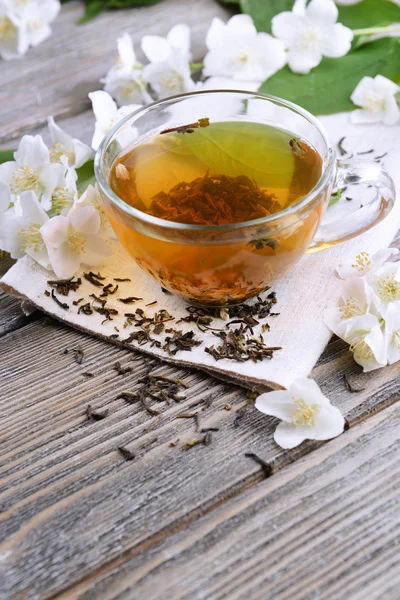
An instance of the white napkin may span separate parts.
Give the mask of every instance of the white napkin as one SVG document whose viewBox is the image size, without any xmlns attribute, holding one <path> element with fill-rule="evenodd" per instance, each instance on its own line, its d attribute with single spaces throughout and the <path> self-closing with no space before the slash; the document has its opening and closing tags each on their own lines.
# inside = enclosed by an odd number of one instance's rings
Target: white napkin
<svg viewBox="0 0 400 600">
<path fill-rule="evenodd" d="M 277 282 L 273 289 L 277 294 L 278 302 L 275 309 L 280 315 L 265 319 L 270 325 L 270 331 L 263 333 L 265 343 L 269 346 L 281 346 L 272 359 L 256 363 L 249 361 L 241 363 L 225 359 L 217 361 L 204 351 L 205 347 L 218 344 L 219 340 L 209 331 L 202 333 L 191 324 L 182 323 L 175 327 L 183 330 L 196 329 L 196 338 L 203 342 L 190 352 L 180 351 L 173 358 L 160 349 L 146 345 L 138 349 L 166 360 L 203 369 L 229 379 L 235 379 L 250 386 L 288 387 L 295 378 L 309 374 L 329 340 L 331 334 L 323 322 L 323 315 L 326 309 L 335 305 L 339 297 L 339 281 L 334 269 L 343 258 L 351 258 L 363 250 L 374 252 L 389 245 L 400 227 L 400 197 L 390 216 L 374 229 L 351 241 L 327 250 L 304 256 L 286 277 Z M 91 293 L 98 294 L 98 289 L 85 279 L 77 292 L 58 297 L 70 305 L 70 310 L 61 309 L 51 298 L 44 295 L 47 280 L 53 277 L 28 257 L 18 261 L 2 279 L 1 284 L 6 291 L 23 296 L 45 312 L 73 326 L 120 345 L 136 327 L 122 328 L 125 321 L 123 314 L 141 308 L 151 317 L 158 310 L 164 308 L 177 319 L 188 315 L 185 302 L 171 295 L 166 295 L 128 256 L 118 242 L 113 242 L 114 254 L 100 271 L 108 282 L 113 282 L 113 277 L 130 278 L 132 282 L 120 283 L 120 297 L 141 296 L 144 300 L 131 305 L 123 305 L 118 300 L 119 293 L 108 297 L 107 308 L 117 308 L 119 314 L 103 324 L 104 316 L 96 313 L 89 316 L 77 313 L 78 307 L 71 304 L 73 300 L 80 297 L 88 298 Z M 374 148 L 373 157 L 388 152 L 382 162 L 395 181 L 398 195 L 400 195 L 400 171 L 398 164 L 400 153 L 400 126 L 352 126 L 349 121 L 349 114 L 345 113 L 320 118 L 334 143 L 346 135 L 345 146 L 352 152 L 361 152 Z M 213 326 L 222 327 L 225 322 L 216 320 Z M 155 300 L 159 303 L 150 307 L 144 306 Z M 130 347 L 138 348 L 137 342 L 131 342 Z M 118 337 L 109 338 L 116 335 L 115 326 L 119 329 Z M 162 341 L 166 334 L 155 336 Z M 371 159 L 372 155 L 366 154 L 364 159 Z"/>
</svg>

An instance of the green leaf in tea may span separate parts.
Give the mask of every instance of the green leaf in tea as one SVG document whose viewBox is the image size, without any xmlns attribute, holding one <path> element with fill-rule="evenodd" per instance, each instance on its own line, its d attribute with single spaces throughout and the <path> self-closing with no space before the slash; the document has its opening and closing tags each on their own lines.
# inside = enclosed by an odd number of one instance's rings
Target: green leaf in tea
<svg viewBox="0 0 400 600">
<path fill-rule="evenodd" d="M 269 79 L 261 87 L 259 91 L 285 98 L 318 115 L 329 114 L 355 109 L 350 97 L 362 76 L 368 76 L 375 77 L 378 73 L 396 81 L 400 76 L 400 40 L 396 38 L 385 38 L 364 45 L 339 59 L 324 58 L 319 66 L 314 69 L 306 76 L 291 72 L 289 68 L 285 67 Z"/>
</svg>

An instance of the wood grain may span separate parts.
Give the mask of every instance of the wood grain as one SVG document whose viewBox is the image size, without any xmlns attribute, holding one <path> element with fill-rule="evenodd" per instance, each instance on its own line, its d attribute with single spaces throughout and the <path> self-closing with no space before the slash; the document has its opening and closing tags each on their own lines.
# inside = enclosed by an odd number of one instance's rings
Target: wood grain
<svg viewBox="0 0 400 600">
<path fill-rule="evenodd" d="M 44 43 L 28 52 L 19 63 L 2 61 L 0 68 L 1 77 L 0 102 L 2 109 L 2 118 L 0 124 L 0 142 L 10 142 L 26 131 L 46 121 L 48 115 L 64 117 L 78 114 L 91 106 L 87 93 L 102 88 L 100 80 L 115 61 L 117 37 L 127 31 L 132 35 L 139 59 L 144 59 L 139 47 L 141 37 L 146 34 L 165 35 L 173 25 L 183 21 L 192 27 L 192 51 L 195 58 L 204 56 L 205 50 L 205 33 L 213 17 L 218 16 L 225 18 L 231 13 L 214 0 L 164 0 L 157 4 L 144 8 L 108 11 L 88 23 L 80 25 L 75 24 L 84 12 L 82 3 L 75 1 L 64 4 L 59 16 L 52 25 L 53 35 Z"/>
<path fill-rule="evenodd" d="M 236 412 L 247 403 L 244 389 L 220 382 L 203 373 L 164 365 L 160 361 L 118 348 L 44 318 L 38 313 L 28 319 L 20 311 L 20 301 L 0 295 L 0 597 L 9 600 L 60 598 L 162 600 L 176 599 L 237 600 L 371 599 L 398 600 L 399 487 L 399 428 L 400 364 L 364 376 L 342 341 L 333 338 L 311 375 L 348 419 L 352 428 L 341 437 L 325 444 L 308 442 L 289 452 L 275 446 L 272 436 L 277 420 L 259 414 L 250 406 L 235 428 Z M 114 60 L 116 37 L 127 30 L 132 34 L 136 47 L 145 33 L 165 34 L 179 20 L 192 26 L 194 57 L 203 56 L 205 32 L 213 16 L 227 17 L 231 13 L 213 0 L 165 0 L 151 7 L 106 13 L 84 26 L 74 25 L 84 10 L 79 2 L 66 3 L 53 26 L 53 37 L 24 56 L 24 61 L 0 64 L 2 117 L 0 125 L 0 148 L 13 148 L 24 131 L 45 133 L 43 122 L 52 113 L 71 135 L 90 143 L 94 123 L 86 93 L 101 87 L 99 81 Z M 189 385 L 186 399 L 175 405 L 156 405 L 163 413 L 158 421 L 146 413 L 140 405 L 129 405 L 117 397 L 122 390 L 138 390 L 140 378 L 150 373 L 183 378 Z M 200 411 L 203 426 L 218 428 L 209 447 L 198 446 L 184 453 L 184 442 L 198 438 L 193 420 L 177 419 L 178 413 Z M 271 464 L 274 474 L 268 480 L 244 452 L 256 452 Z M 89 403 L 96 409 L 110 412 L 104 421 L 88 422 L 84 412 Z M 135 460 L 126 463 L 116 450 L 120 444 L 137 453 Z M 85 351 L 83 364 L 78 366 L 69 350 L 80 347 Z M 366 389 L 352 395 L 342 380 L 345 372 L 354 386 Z M 117 361 L 133 370 L 122 377 L 113 368 Z"/>
<path fill-rule="evenodd" d="M 400 457 L 398 451 L 400 432 L 400 407 L 396 406 L 387 409 L 302 459 L 287 469 L 223 505 L 181 531 L 155 545 L 150 554 L 137 554 L 116 568 L 112 564 L 60 595 L 59 599 L 114 600 L 123 598 L 177 600 L 201 599 L 214 600 L 266 600 L 342 599 L 367 600 L 397 599 L 400 579 L 398 544 L 400 540 Z"/>
<path fill-rule="evenodd" d="M 238 426 L 234 426 L 236 410 L 246 402 L 244 390 L 217 382 L 204 374 L 176 369 L 147 358 L 134 362 L 135 355 L 55 323 L 45 326 L 42 318 L 4 337 L 0 346 L 1 410 L 2 415 L 0 485 L 2 553 L 5 558 L 4 589 L 11 598 L 37 594 L 54 594 L 93 571 L 128 556 L 138 554 L 264 478 L 258 466 L 244 456 L 244 452 L 257 452 L 270 462 L 275 473 L 320 445 L 310 441 L 290 452 L 281 450 L 273 442 L 274 419 L 263 416 L 250 408 Z M 361 375 L 342 341 L 336 340 L 329 348 L 330 361 L 325 354 L 313 374 L 329 396 L 352 422 L 359 422 L 399 398 L 400 364 L 367 376 Z M 157 407 L 164 412 L 157 423 L 138 405 L 129 405 L 116 398 L 121 390 L 138 390 L 138 379 L 149 372 L 166 374 L 173 377 L 183 376 L 190 386 L 187 399 L 178 405 Z M 199 436 L 191 420 L 176 419 L 178 413 L 204 409 L 212 398 L 211 406 L 202 412 L 203 426 L 219 427 L 211 447 L 198 447 L 183 453 L 182 444 Z M 83 412 L 89 402 L 95 409 L 111 411 L 104 421 L 88 423 Z M 358 395 L 346 391 L 343 380 L 343 368 L 358 384 L 366 382 L 366 390 Z M 116 450 L 121 444 L 138 453 L 135 461 L 125 463 Z M 133 371 L 124 378 L 111 369 L 116 360 L 133 367 Z M 82 365 L 76 364 L 72 355 L 63 351 L 81 346 L 86 356 Z M 87 380 L 83 372 L 91 372 L 95 376 Z M 178 439 L 178 446 L 170 448 L 169 443 Z M 224 410 L 229 401 L 233 410 Z"/>
</svg>

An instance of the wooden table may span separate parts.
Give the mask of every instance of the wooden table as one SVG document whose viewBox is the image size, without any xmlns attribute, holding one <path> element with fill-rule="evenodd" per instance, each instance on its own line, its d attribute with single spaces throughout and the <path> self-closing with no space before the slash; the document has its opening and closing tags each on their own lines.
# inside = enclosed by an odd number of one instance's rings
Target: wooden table
<svg viewBox="0 0 400 600">
<path fill-rule="evenodd" d="M 364 376 L 341 341 L 333 338 L 312 374 L 327 395 L 341 408 L 351 427 L 342 436 L 324 444 L 308 442 L 291 451 L 283 451 L 272 441 L 276 420 L 260 415 L 250 406 L 238 421 L 238 412 L 246 403 L 246 390 L 222 383 L 200 372 L 184 370 L 123 350 L 61 325 L 37 313 L 25 318 L 16 299 L 0 296 L 1 500 L 0 597 L 10 599 L 62 598 L 160 600 L 174 599 L 207 600 L 399 599 L 400 595 L 399 543 L 400 539 L 400 475 L 399 428 L 400 364 Z M 78 1 L 64 5 L 49 41 L 28 53 L 21 62 L 0 63 L 1 148 L 14 147 L 23 132 L 42 133 L 46 117 L 52 113 L 66 130 L 88 142 L 94 125 L 87 93 L 100 87 L 99 81 L 114 59 L 116 36 L 128 29 L 137 45 L 143 33 L 165 34 L 173 24 L 184 21 L 193 27 L 194 57 L 204 55 L 204 35 L 212 16 L 226 17 L 229 13 L 213 0 L 166 0 L 152 7 L 107 13 L 85 25 L 75 25 L 83 10 Z M 166 408 L 157 423 L 138 406 L 115 399 L 121 391 L 139 389 L 138 379 L 149 373 L 183 378 L 189 386 L 186 401 Z M 212 444 L 182 452 L 181 443 L 197 437 L 192 420 L 176 419 L 177 413 L 201 411 L 203 427 L 217 427 Z M 255 452 L 271 464 L 273 474 L 268 479 L 246 452 Z M 96 410 L 109 410 L 107 419 L 90 423 L 84 415 L 88 403 Z M 86 354 L 81 366 L 63 349 L 81 346 Z M 136 460 L 125 462 L 116 447 L 125 446 L 136 453 Z M 134 369 L 124 376 L 112 369 L 116 361 Z M 366 388 L 358 393 L 350 393 L 344 382 L 345 374 L 356 388 Z"/>
</svg>

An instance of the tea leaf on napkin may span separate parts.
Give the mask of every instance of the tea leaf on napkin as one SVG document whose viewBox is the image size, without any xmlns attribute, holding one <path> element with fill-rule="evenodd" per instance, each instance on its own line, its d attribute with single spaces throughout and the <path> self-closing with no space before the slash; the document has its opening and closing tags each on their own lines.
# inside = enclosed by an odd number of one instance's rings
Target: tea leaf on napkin
<svg viewBox="0 0 400 600">
<path fill-rule="evenodd" d="M 319 66 L 314 69 L 306 76 L 291 72 L 289 68 L 285 67 L 269 79 L 261 86 L 260 91 L 281 97 L 291 101 L 317 115 L 330 114 L 354 109 L 354 104 L 350 101 L 350 96 L 363 76 L 374 76 L 381 74 L 395 81 L 400 79 L 400 64 L 399 60 L 400 38 L 385 38 L 364 45 L 339 59 L 324 58 Z"/>
</svg>

